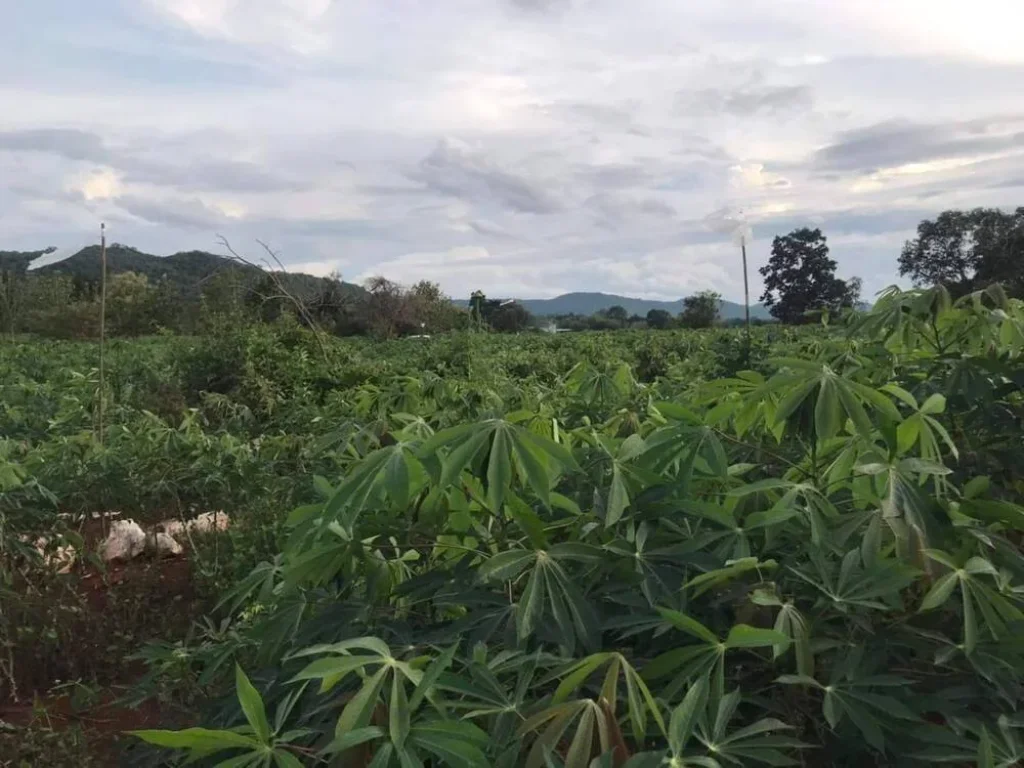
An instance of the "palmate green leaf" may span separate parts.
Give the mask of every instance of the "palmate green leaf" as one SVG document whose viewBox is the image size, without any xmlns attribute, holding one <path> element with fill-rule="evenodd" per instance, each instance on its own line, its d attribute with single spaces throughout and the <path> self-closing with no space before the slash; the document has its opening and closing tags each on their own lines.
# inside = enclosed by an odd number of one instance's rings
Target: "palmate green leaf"
<svg viewBox="0 0 1024 768">
<path fill-rule="evenodd" d="M 610 527 L 617 523 L 630 502 L 629 494 L 622 476 L 622 472 L 617 463 L 613 467 L 612 479 L 605 511 L 605 526 Z"/>
<path fill-rule="evenodd" d="M 674 627 L 683 631 L 709 644 L 716 644 L 720 642 L 716 635 L 695 619 L 675 610 L 666 608 L 658 608 L 659 614 Z"/>
<path fill-rule="evenodd" d="M 961 589 L 962 602 L 963 628 L 964 635 L 963 640 L 964 650 L 966 654 L 970 655 L 974 651 L 977 644 L 978 636 L 978 627 L 974 610 L 974 603 L 968 589 Z"/>
<path fill-rule="evenodd" d="M 528 485 L 546 506 L 550 506 L 552 502 L 550 489 L 551 481 L 543 456 L 534 444 L 521 439 L 512 439 L 512 446 L 520 471 Z"/>
<path fill-rule="evenodd" d="M 561 673 L 565 675 L 553 694 L 552 703 L 556 704 L 562 702 L 573 692 L 595 671 L 611 659 L 614 654 L 610 652 L 595 653 L 572 665 Z"/>
<path fill-rule="evenodd" d="M 520 640 L 528 638 L 534 631 L 543 609 L 543 605 L 547 583 L 547 578 L 543 564 L 539 562 L 531 572 L 516 609 L 516 622 L 517 634 Z"/>
<path fill-rule="evenodd" d="M 367 742 L 384 736 L 385 732 L 382 728 L 375 726 L 368 726 L 368 727 L 351 730 L 333 739 L 328 746 L 321 750 L 322 754 L 327 755 L 346 751 Z"/>
<path fill-rule="evenodd" d="M 793 488 L 795 484 L 794 482 L 776 478 L 765 478 L 736 488 L 730 489 L 727 494 L 729 497 L 741 497 L 756 493 L 763 493 L 769 491 Z"/>
<path fill-rule="evenodd" d="M 391 742 L 396 748 L 401 749 L 410 732 L 410 708 L 405 689 L 404 681 L 397 674 L 392 676 L 392 687 L 389 705 L 389 733 Z"/>
<path fill-rule="evenodd" d="M 410 474 L 409 461 L 416 461 L 400 446 L 390 447 L 391 454 L 384 467 L 384 487 L 396 507 L 400 509 L 405 509 L 409 506 L 410 490 Z"/>
<path fill-rule="evenodd" d="M 923 612 L 935 609 L 946 602 L 960 581 L 957 572 L 952 572 L 944 575 L 938 579 L 923 599 L 919 610 Z"/>
<path fill-rule="evenodd" d="M 395 753 L 395 748 L 391 743 L 387 742 L 381 744 L 367 768 L 387 768 L 391 764 L 392 758 Z"/>
<path fill-rule="evenodd" d="M 336 738 L 342 736 L 350 731 L 367 727 L 385 682 L 390 667 L 383 666 L 366 680 L 363 685 L 345 706 L 338 720 L 335 731 Z"/>
<path fill-rule="evenodd" d="M 421 446 L 418 453 L 421 458 L 431 456 L 441 448 L 452 447 L 442 462 L 443 468 L 438 479 L 440 486 L 447 489 L 475 459 L 486 452 L 487 504 L 496 513 L 510 488 L 515 468 L 522 480 L 546 505 L 550 503 L 551 478 L 548 463 L 553 462 L 563 470 L 577 470 L 578 465 L 570 452 L 554 441 L 508 421 L 496 419 L 439 432 Z"/>
<path fill-rule="evenodd" d="M 843 711 L 850 719 L 864 737 L 867 742 L 878 751 L 884 753 L 886 749 L 885 738 L 880 721 L 867 709 L 843 700 L 841 706 Z"/>
<path fill-rule="evenodd" d="M 272 752 L 275 768 L 304 768 L 302 762 L 292 754 L 282 749 L 276 749 Z"/>
<path fill-rule="evenodd" d="M 177 749 L 187 749 L 206 755 L 229 749 L 243 748 L 257 750 L 263 746 L 255 738 L 232 731 L 216 730 L 201 728 L 188 728 L 179 731 L 163 730 L 135 730 L 128 733 L 156 746 Z"/>
<path fill-rule="evenodd" d="M 337 489 L 334 495 L 323 507 L 323 517 L 328 520 L 338 519 L 346 529 L 350 529 L 354 520 L 363 509 L 374 490 L 378 479 L 393 453 L 389 448 L 375 450 L 356 465 Z"/>
<path fill-rule="evenodd" d="M 413 713 L 418 709 L 424 698 L 428 697 L 441 676 L 452 664 L 460 643 L 456 641 L 437 658 L 433 660 L 424 672 L 423 676 L 417 685 L 409 701 L 409 708 Z"/>
<path fill-rule="evenodd" d="M 788 643 L 789 639 L 784 633 L 772 630 L 758 628 L 743 624 L 737 624 L 732 627 L 724 644 L 729 648 L 759 648 Z"/>
<path fill-rule="evenodd" d="M 515 578 L 525 569 L 537 559 L 537 553 L 529 550 L 511 550 L 497 554 L 490 558 L 479 567 L 477 573 L 480 580 L 489 580 L 502 581 Z"/>
<path fill-rule="evenodd" d="M 543 522 L 536 512 L 524 501 L 515 494 L 510 492 L 505 499 L 505 508 L 508 514 L 526 535 L 532 545 L 538 550 L 547 549 L 549 545 Z"/>
<path fill-rule="evenodd" d="M 977 755 L 977 768 L 996 768 L 996 765 L 991 737 L 987 728 L 982 727 L 981 735 L 979 741 Z"/>
<path fill-rule="evenodd" d="M 773 643 L 773 657 L 777 659 L 786 653 L 789 647 L 793 647 L 798 675 L 813 676 L 814 668 L 814 659 L 807 622 L 801 613 L 790 601 L 781 606 L 772 629 L 788 637 L 787 642 Z"/>
<path fill-rule="evenodd" d="M 621 672 L 626 682 L 628 714 L 637 743 L 642 743 L 646 737 L 647 715 L 651 714 L 661 730 L 665 731 L 665 725 L 659 708 L 646 684 L 625 658 L 620 653 L 603 652 L 592 655 L 554 673 L 548 679 L 562 678 L 552 698 L 552 704 L 558 704 L 564 701 L 601 667 L 607 664 L 608 668 L 605 675 L 600 695 L 607 703 L 613 716 L 616 710 L 618 677 Z"/>
<path fill-rule="evenodd" d="M 575 639 L 586 649 L 592 651 L 598 647 L 600 635 L 600 623 L 597 615 L 592 606 L 557 562 L 551 561 L 544 564 L 545 574 L 548 578 L 549 594 L 559 597 L 568 610 L 572 623 Z"/>
<path fill-rule="evenodd" d="M 820 384 L 814 414 L 816 436 L 819 442 L 833 437 L 840 429 L 844 420 L 840 400 L 833 379 L 829 377 L 822 377 Z"/>
<path fill-rule="evenodd" d="M 779 380 L 775 381 L 773 385 L 786 392 L 780 401 L 774 415 L 774 424 L 784 424 L 797 410 L 811 394 L 820 383 L 817 379 L 810 379 L 802 381 L 795 386 L 790 385 L 789 376 L 785 381 Z"/>
<path fill-rule="evenodd" d="M 443 721 L 436 721 L 415 725 L 410 732 L 409 743 L 435 756 L 439 761 L 439 765 L 451 766 L 451 768 L 489 768 L 490 764 L 483 750 L 488 742 L 487 734 L 472 724 L 465 722 Z"/>
<path fill-rule="evenodd" d="M 662 733 L 666 735 L 666 725 L 659 707 L 650 690 L 640 675 L 630 666 L 624 665 L 627 688 L 628 706 L 629 715 L 635 740 L 638 745 L 646 740 L 647 713 L 650 712 Z"/>
<path fill-rule="evenodd" d="M 352 638 L 334 643 L 314 645 L 291 654 L 286 658 L 299 658 L 326 653 L 332 653 L 337 654 L 346 653 L 352 649 L 360 649 L 369 651 L 385 660 L 391 657 L 390 647 L 381 639 L 370 636 Z"/>
<path fill-rule="evenodd" d="M 682 702 L 672 711 L 668 726 L 668 740 L 670 750 L 675 757 L 680 756 L 693 736 L 698 719 L 706 707 L 709 691 L 709 684 L 707 676 L 701 676 L 689 689 Z"/>
<path fill-rule="evenodd" d="M 458 444 L 445 458 L 442 463 L 443 467 L 439 482 L 442 487 L 447 487 L 453 484 L 460 474 L 473 459 L 485 449 L 494 429 L 486 425 L 471 425 L 473 432 L 468 438 Z M 422 457 L 433 440 L 423 445 L 419 451 Z M 444 434 L 439 432 L 438 436 Z"/>
<path fill-rule="evenodd" d="M 761 561 L 755 557 L 744 557 L 728 563 L 725 567 L 706 572 L 690 579 L 683 587 L 692 591 L 693 597 L 698 597 L 713 588 L 738 578 L 750 572 L 767 573 L 777 568 L 777 563 L 773 560 Z"/>
<path fill-rule="evenodd" d="M 500 511 L 512 480 L 512 466 L 510 454 L 509 437 L 505 425 L 499 424 L 495 429 L 491 443 L 487 471 L 487 498 L 490 509 L 496 513 Z"/>
<path fill-rule="evenodd" d="M 696 676 L 705 672 L 717 662 L 721 655 L 719 648 L 717 644 L 701 644 L 686 646 L 668 651 L 656 657 L 643 667 L 642 674 L 645 680 L 654 681 L 674 674 L 676 680 L 684 682 Z"/>
<path fill-rule="evenodd" d="M 565 768 L 587 768 L 589 764 L 593 741 L 596 716 L 594 706 L 588 706 L 583 711 L 578 723 L 577 728 L 566 754 L 565 763 Z"/>
<path fill-rule="evenodd" d="M 570 726 L 592 703 L 586 700 L 575 700 L 550 707 L 524 721 L 518 728 L 518 734 L 524 735 L 537 730 L 547 723 L 547 727 L 536 738 L 527 756 L 525 768 L 538 768 L 545 763 L 545 756 L 554 749 Z"/>
<path fill-rule="evenodd" d="M 271 732 L 263 701 L 259 693 L 251 683 L 239 665 L 235 665 L 236 695 L 246 719 L 259 741 L 265 744 L 269 744 Z"/>
</svg>

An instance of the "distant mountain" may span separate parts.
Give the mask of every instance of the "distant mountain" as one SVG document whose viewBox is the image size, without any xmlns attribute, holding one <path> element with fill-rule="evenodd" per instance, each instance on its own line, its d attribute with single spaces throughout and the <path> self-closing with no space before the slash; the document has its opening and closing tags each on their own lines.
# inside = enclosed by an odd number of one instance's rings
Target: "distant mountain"
<svg viewBox="0 0 1024 768">
<path fill-rule="evenodd" d="M 225 257 L 202 251 L 179 252 L 168 256 L 156 256 L 124 245 L 112 245 L 107 248 L 107 275 L 129 272 L 145 275 L 152 284 L 166 279 L 187 294 L 198 293 L 204 280 L 220 272 L 233 271 L 254 282 L 261 277 L 260 270 Z M 43 275 L 67 275 L 81 280 L 98 282 L 101 274 L 101 254 L 99 245 L 91 245 L 64 259 L 37 268 L 32 272 Z M 309 296 L 319 292 L 326 280 L 306 273 L 281 273 L 282 281 L 291 292 L 301 296 Z M 23 271 L 31 261 L 43 253 L 0 252 L 0 266 L 5 262 L 16 270 L 20 265 Z M 364 289 L 353 284 L 343 283 L 344 287 L 354 295 L 362 294 Z"/>
<path fill-rule="evenodd" d="M 676 315 L 683 311 L 683 300 L 665 301 L 637 298 L 594 292 L 573 292 L 550 299 L 522 299 L 516 300 L 535 316 L 546 316 L 576 314 L 588 316 L 616 305 L 624 307 L 630 315 L 645 316 L 650 309 L 662 309 Z M 722 301 L 720 311 L 723 320 L 744 318 L 744 305 L 728 301 Z M 751 317 L 757 319 L 770 320 L 771 316 L 766 308 L 759 304 L 751 305 Z"/>
<path fill-rule="evenodd" d="M 27 271 L 32 262 L 41 257 L 51 253 L 56 249 L 50 248 L 37 251 L 0 251 L 0 272 L 6 272 L 23 273 Z"/>
</svg>

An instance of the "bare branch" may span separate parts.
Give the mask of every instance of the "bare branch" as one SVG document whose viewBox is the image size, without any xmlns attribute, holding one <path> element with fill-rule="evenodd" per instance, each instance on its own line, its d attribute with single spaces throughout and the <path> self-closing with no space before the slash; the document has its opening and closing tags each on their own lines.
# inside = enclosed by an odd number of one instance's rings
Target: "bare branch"
<svg viewBox="0 0 1024 768">
<path fill-rule="evenodd" d="M 270 278 L 281 295 L 288 300 L 313 332 L 324 358 L 328 359 L 327 349 L 323 338 L 324 332 L 309 312 L 304 302 L 298 297 L 289 291 L 281 279 L 280 274 L 286 271 L 275 253 L 263 241 L 256 240 L 261 245 L 280 267 L 280 272 L 270 269 L 266 269 L 237 253 L 223 235 L 218 235 L 219 244 L 226 249 L 233 259 L 244 265 L 254 268 Z"/>
</svg>

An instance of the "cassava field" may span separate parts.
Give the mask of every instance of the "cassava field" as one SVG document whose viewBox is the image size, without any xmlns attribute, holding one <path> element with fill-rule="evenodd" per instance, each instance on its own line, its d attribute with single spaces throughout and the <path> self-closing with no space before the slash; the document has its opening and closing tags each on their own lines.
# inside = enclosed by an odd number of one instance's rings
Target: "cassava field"
<svg viewBox="0 0 1024 768">
<path fill-rule="evenodd" d="M 387 342 L 322 338 L 286 322 L 190 337 L 166 336 L 108 342 L 100 391 L 96 343 L 5 340 L 0 347 L 0 766 L 299 766 L 605 768 L 656 766 L 1015 766 L 1024 761 L 1024 555 L 1024 306 L 994 290 L 952 302 L 940 291 L 891 292 L 848 324 L 755 328 L 749 349 L 741 329 L 502 335 L 469 332 Z M 183 536 L 184 554 L 107 563 L 97 554 L 116 513 L 143 526 L 220 511 L 232 521 L 226 531 Z"/>
</svg>

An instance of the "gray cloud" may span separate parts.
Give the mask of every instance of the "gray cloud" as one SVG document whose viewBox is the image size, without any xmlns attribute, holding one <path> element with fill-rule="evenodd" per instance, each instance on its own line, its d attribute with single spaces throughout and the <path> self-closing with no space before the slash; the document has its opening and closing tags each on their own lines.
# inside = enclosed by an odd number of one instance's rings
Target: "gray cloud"
<svg viewBox="0 0 1024 768">
<path fill-rule="evenodd" d="M 658 199 L 647 197 L 636 197 L 608 192 L 602 192 L 589 197 L 583 205 L 597 216 L 597 225 L 607 227 L 616 228 L 637 218 L 650 217 L 664 219 L 674 218 L 677 214 L 676 210 L 670 205 Z"/>
<path fill-rule="evenodd" d="M 644 163 L 636 162 L 628 163 L 613 163 L 582 166 L 576 170 L 574 175 L 583 183 L 606 188 L 624 188 L 650 184 L 656 176 L 655 169 Z"/>
<path fill-rule="evenodd" d="M 0 132 L 0 149 L 15 152 L 39 152 L 53 154 L 71 160 L 101 162 L 105 162 L 109 154 L 102 139 L 94 133 L 72 129 L 41 128 Z"/>
<path fill-rule="evenodd" d="M 989 188 L 996 189 L 1003 189 L 1024 188 L 1024 176 L 1004 180 L 991 184 Z"/>
<path fill-rule="evenodd" d="M 570 0 L 506 0 L 514 7 L 528 11 L 549 11 L 559 9 L 566 7 L 570 4 Z"/>
<path fill-rule="evenodd" d="M 939 159 L 1000 152 L 1024 148 L 1024 130 L 1010 132 L 997 130 L 1007 124 L 1003 117 L 983 120 L 937 124 L 925 124 L 899 120 L 886 121 L 869 126 L 839 133 L 833 143 L 817 151 L 812 158 L 815 168 L 828 171 L 872 172 L 881 168 Z M 1024 121 L 1011 120 L 1011 124 L 1015 122 L 1024 128 Z"/>
<path fill-rule="evenodd" d="M 482 236 L 502 240 L 520 242 L 524 242 L 523 238 L 510 232 L 503 227 L 493 222 L 486 220 L 471 220 L 467 224 L 474 232 Z"/>
<path fill-rule="evenodd" d="M 678 95 L 676 104 L 678 111 L 684 114 L 728 114 L 741 117 L 748 117 L 756 115 L 775 115 L 786 112 L 795 112 L 809 110 L 814 104 L 813 90 L 808 85 L 796 85 L 778 86 L 755 82 L 735 88 L 712 88 L 684 91 Z"/>
<path fill-rule="evenodd" d="M 606 136 L 609 132 L 618 132 L 641 136 L 649 136 L 651 132 L 649 128 L 642 126 L 635 121 L 636 104 L 609 104 L 567 100 L 535 105 L 536 110 L 550 118 L 563 122 L 572 127 Z"/>
<path fill-rule="evenodd" d="M 117 167 L 125 172 L 125 181 L 141 181 L 163 186 L 234 192 L 260 192 L 293 191 L 310 188 L 311 183 L 271 171 L 255 163 L 213 159 L 202 159 L 173 164 L 162 163 L 127 157 L 114 161 Z"/>
<path fill-rule="evenodd" d="M 530 296 L 565 288 L 675 295 L 709 286 L 742 297 L 730 235 L 706 230 L 702 217 L 719 206 L 743 207 L 756 222 L 751 264 L 755 285 L 772 236 L 802 225 L 820 226 L 832 240 L 842 274 L 859 271 L 869 291 L 894 279 L 900 243 L 919 221 L 949 207 L 1006 206 L 1020 202 L 1024 122 L 997 116 L 1018 101 L 1024 60 L 1005 0 L 981 0 L 989 20 L 979 40 L 955 40 L 959 15 L 939 3 L 924 16 L 892 3 L 865 12 L 859 3 L 801 0 L 807 12 L 794 14 L 767 2 L 686 3 L 651 0 L 642 12 L 615 0 L 504 0 L 406 5 L 399 25 L 389 4 L 287 0 L 205 3 L 159 0 L 91 4 L 59 0 L 60 15 L 46 2 L 16 5 L 3 21 L 12 43 L 0 52 L 0 104 L 15 104 L 0 120 L 0 249 L 53 243 L 74 250 L 95 239 L 96 219 L 103 217 L 118 240 L 154 253 L 212 247 L 219 231 L 241 247 L 258 236 L 280 248 L 287 263 L 311 272 L 338 266 L 349 278 L 391 263 L 390 278 L 433 278 L 460 297 L 478 286 L 491 294 Z M 950 156 L 969 158 L 970 165 L 938 164 L 861 179 L 870 170 Z"/>
<path fill-rule="evenodd" d="M 934 211 L 925 208 L 889 209 L 861 209 L 851 208 L 818 214 L 809 212 L 801 216 L 787 214 L 767 219 L 754 225 L 755 236 L 760 240 L 785 233 L 801 227 L 821 228 L 827 235 L 877 235 L 891 233 L 910 232 L 923 219 L 934 215 Z"/>
<path fill-rule="evenodd" d="M 562 205 L 553 194 L 534 181 L 501 168 L 483 153 L 473 151 L 459 143 L 446 139 L 438 142 L 433 150 L 408 177 L 422 183 L 435 192 L 473 202 L 493 202 L 520 213 L 549 214 L 561 210 Z"/>
<path fill-rule="evenodd" d="M 190 229 L 198 229 L 213 230 L 230 220 L 219 212 L 207 206 L 198 199 L 192 199 L 180 201 L 159 201 L 132 195 L 119 196 L 114 201 L 120 208 L 133 216 L 153 224 Z"/>
<path fill-rule="evenodd" d="M 178 157 L 172 162 L 153 160 L 129 150 L 111 148 L 99 134 L 75 129 L 41 128 L 37 129 L 0 132 L 0 151 L 45 153 L 70 160 L 95 163 L 109 166 L 122 173 L 127 182 L 144 182 L 162 186 L 235 192 L 258 192 L 293 191 L 308 188 L 311 184 L 271 171 L 256 163 L 210 158 L 191 159 Z M 160 142 L 151 142 L 149 152 L 160 153 Z M 181 150 L 168 148 L 168 153 Z"/>
</svg>

